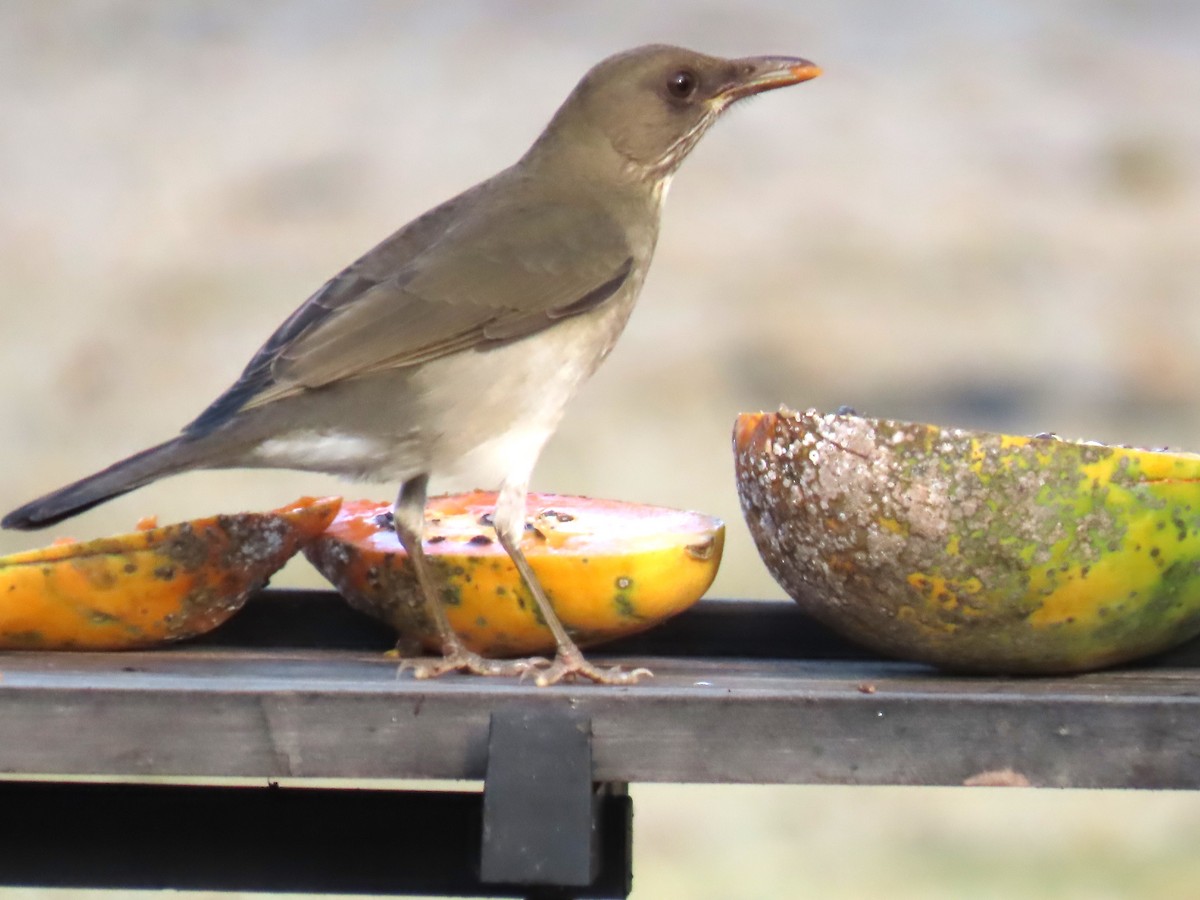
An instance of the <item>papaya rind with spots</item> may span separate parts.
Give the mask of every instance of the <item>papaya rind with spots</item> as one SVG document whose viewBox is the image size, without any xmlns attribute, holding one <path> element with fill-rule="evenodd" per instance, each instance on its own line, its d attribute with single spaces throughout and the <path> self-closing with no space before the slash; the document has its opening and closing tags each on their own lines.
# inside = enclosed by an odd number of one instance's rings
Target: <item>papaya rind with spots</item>
<svg viewBox="0 0 1200 900">
<path fill-rule="evenodd" d="M 153 647 L 203 634 L 227 620 L 305 543 L 324 531 L 337 513 L 341 498 L 305 498 L 271 512 L 222 515 L 90 541 L 61 543 L 0 558 L 0 649 L 55 650 L 121 650 Z"/>
<path fill-rule="evenodd" d="M 953 670 L 1005 673 L 1049 673 L 1087 670 L 1134 659 L 1169 648 L 1200 633 L 1200 456 L 1043 438 L 1033 438 L 860 417 L 782 409 L 777 413 L 742 414 L 736 421 L 734 439 L 738 488 L 743 512 L 760 553 L 773 577 L 808 613 L 856 641 L 892 656 L 924 661 Z"/>
<path fill-rule="evenodd" d="M 697 513 L 615 501 L 547 494 L 530 494 L 527 503 L 530 525 L 521 547 L 562 622 L 577 643 L 584 647 L 644 630 L 692 606 L 710 586 L 720 563 L 725 527 L 716 519 Z M 478 491 L 428 499 L 424 549 L 441 583 L 451 626 L 470 650 L 492 657 L 553 653 L 555 644 L 519 574 L 497 541 L 487 518 L 495 506 L 495 493 Z M 306 556 L 355 608 L 394 627 L 403 646 L 440 652 L 441 648 L 410 563 L 386 518 L 391 505 L 372 501 L 347 502 L 327 533 L 305 548 Z"/>
</svg>

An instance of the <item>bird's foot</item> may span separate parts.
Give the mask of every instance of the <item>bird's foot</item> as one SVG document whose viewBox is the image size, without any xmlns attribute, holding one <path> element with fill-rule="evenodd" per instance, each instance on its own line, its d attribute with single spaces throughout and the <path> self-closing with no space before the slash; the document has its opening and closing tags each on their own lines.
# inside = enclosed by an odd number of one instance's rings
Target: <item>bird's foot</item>
<svg viewBox="0 0 1200 900">
<path fill-rule="evenodd" d="M 559 652 L 554 661 L 544 668 L 538 668 L 534 683 L 539 687 L 551 686 L 565 679 L 587 679 L 599 684 L 614 685 L 624 685 L 635 684 L 641 676 L 653 677 L 653 673 L 648 668 L 636 668 L 626 672 L 618 666 L 605 669 L 593 665 L 577 649 L 574 652 Z"/>
<path fill-rule="evenodd" d="M 550 664 L 548 660 L 538 657 L 499 660 L 487 658 L 464 648 L 458 648 L 441 657 L 414 657 L 401 659 L 398 673 L 410 669 L 416 679 L 429 679 L 454 671 L 486 676 L 521 677 Z"/>
</svg>

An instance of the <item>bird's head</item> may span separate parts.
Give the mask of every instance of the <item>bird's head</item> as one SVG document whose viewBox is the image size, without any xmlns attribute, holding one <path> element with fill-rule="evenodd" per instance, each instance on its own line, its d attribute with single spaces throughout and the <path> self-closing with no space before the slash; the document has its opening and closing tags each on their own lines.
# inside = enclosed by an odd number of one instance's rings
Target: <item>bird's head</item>
<svg viewBox="0 0 1200 900">
<path fill-rule="evenodd" d="M 806 81 L 820 74 L 818 66 L 799 58 L 770 56 L 724 59 L 666 45 L 650 45 L 611 56 L 591 69 L 559 109 L 539 144 L 567 142 L 593 153 L 615 152 L 625 170 L 641 178 L 660 181 L 669 177 L 721 113 L 737 100 L 772 89 Z"/>
</svg>

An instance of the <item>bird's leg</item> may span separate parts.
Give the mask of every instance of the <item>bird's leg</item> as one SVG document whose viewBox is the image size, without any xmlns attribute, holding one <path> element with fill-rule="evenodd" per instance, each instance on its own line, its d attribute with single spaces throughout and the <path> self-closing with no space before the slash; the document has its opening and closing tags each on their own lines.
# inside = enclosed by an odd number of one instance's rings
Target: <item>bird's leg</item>
<svg viewBox="0 0 1200 900">
<path fill-rule="evenodd" d="M 535 601 L 545 623 L 554 636 L 557 647 L 556 657 L 549 667 L 537 670 L 536 681 L 538 686 L 551 685 L 569 676 L 583 677 L 602 684 L 634 684 L 640 676 L 653 674 L 647 669 L 641 668 L 626 672 L 617 667 L 606 669 L 599 668 L 588 662 L 557 616 L 545 592 L 521 550 L 520 542 L 524 533 L 526 484 L 504 483 L 499 494 L 493 519 L 498 540 L 512 560 Z"/>
<path fill-rule="evenodd" d="M 401 487 L 394 508 L 394 528 L 412 563 L 424 598 L 428 614 L 439 634 L 443 654 L 442 658 L 412 658 L 402 660 L 401 668 L 412 668 L 416 678 L 432 678 L 450 671 L 463 671 L 484 675 L 518 676 L 548 661 L 533 659 L 511 660 L 495 660 L 486 658 L 467 649 L 450 625 L 439 590 L 436 575 L 423 551 L 424 511 L 429 476 L 420 475 L 406 481 Z"/>
</svg>

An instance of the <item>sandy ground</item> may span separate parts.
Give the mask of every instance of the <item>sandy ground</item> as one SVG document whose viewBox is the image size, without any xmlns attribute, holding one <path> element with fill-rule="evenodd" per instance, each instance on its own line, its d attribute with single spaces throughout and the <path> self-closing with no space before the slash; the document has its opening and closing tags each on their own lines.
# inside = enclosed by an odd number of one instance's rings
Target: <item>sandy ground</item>
<svg viewBox="0 0 1200 900">
<path fill-rule="evenodd" d="M 716 596 L 779 597 L 740 522 L 727 442 L 738 410 L 851 404 L 867 414 L 1200 449 L 1200 65 L 1200 6 L 1180 0 L 1068 2 L 742 2 L 579 3 L 63 2 L 0 5 L 0 335 L 0 506 L 5 509 L 172 434 L 230 382 L 273 327 L 326 278 L 399 224 L 518 157 L 583 70 L 606 53 L 658 39 L 720 53 L 789 52 L 809 56 L 827 69 L 821 80 L 745 104 L 707 137 L 674 183 L 656 261 L 634 319 L 610 361 L 574 404 L 536 473 L 534 487 L 699 508 L 726 518 L 731 530 Z M 888 896 L 1185 897 L 1194 878 L 1200 807 L 1188 796 L 1003 793 L 812 788 L 652 788 L 638 790 L 638 896 Z M 170 480 L 94 511 L 64 529 L 81 538 L 123 530 L 151 510 L 165 521 L 229 509 L 273 507 L 306 492 L 389 497 L 392 486 L 357 486 L 291 473 L 198 473 Z M 0 553 L 32 546 L 44 537 L 1 533 Z M 317 584 L 316 576 L 296 563 L 276 583 Z"/>
</svg>

